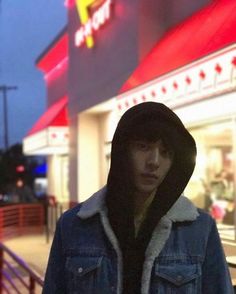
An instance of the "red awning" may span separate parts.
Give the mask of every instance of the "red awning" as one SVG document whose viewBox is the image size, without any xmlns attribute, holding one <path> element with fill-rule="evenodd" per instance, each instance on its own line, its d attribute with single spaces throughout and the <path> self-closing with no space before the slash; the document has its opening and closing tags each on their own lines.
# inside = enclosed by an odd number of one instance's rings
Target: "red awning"
<svg viewBox="0 0 236 294">
<path fill-rule="evenodd" d="M 121 89 L 121 92 L 124 92 L 181 67 L 236 42 L 236 0 L 216 0 L 193 15 L 182 23 L 171 30 L 160 40 L 128 79 Z"/>
<path fill-rule="evenodd" d="M 50 47 L 45 50 L 38 58 L 36 62 L 37 67 L 40 69 L 45 73 L 47 73 L 51 70 L 59 63 L 68 56 L 68 37 L 67 28 L 64 28 L 63 30 L 50 45 Z"/>
<path fill-rule="evenodd" d="M 68 119 L 67 108 L 68 100 L 67 96 L 65 96 L 50 107 L 46 110 L 46 111 L 39 119 L 28 133 L 27 136 L 29 136 L 38 132 L 48 127 L 61 127 L 68 126 Z"/>
</svg>

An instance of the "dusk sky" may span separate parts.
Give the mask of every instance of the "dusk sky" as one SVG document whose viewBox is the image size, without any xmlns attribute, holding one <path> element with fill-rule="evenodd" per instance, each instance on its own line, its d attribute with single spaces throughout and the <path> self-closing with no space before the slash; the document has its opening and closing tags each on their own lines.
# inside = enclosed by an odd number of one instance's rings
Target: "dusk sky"
<svg viewBox="0 0 236 294">
<path fill-rule="evenodd" d="M 21 143 L 23 138 L 46 109 L 46 91 L 42 73 L 35 67 L 35 60 L 49 44 L 65 25 L 67 21 L 67 12 L 64 6 L 64 0 L 0 0 L 0 85 L 17 86 L 17 90 L 8 91 L 8 128 L 9 146 L 17 143 Z M 3 104 L 3 98 L 1 90 L 0 92 L 0 148 L 4 148 Z"/>
</svg>

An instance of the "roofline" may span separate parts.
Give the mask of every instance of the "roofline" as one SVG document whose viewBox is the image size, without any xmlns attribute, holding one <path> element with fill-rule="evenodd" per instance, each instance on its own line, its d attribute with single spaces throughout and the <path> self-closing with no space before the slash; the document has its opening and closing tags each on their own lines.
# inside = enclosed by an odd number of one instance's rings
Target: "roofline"
<svg viewBox="0 0 236 294">
<path fill-rule="evenodd" d="M 54 45 L 61 39 L 63 35 L 65 35 L 68 30 L 68 26 L 66 24 L 56 36 L 43 51 L 36 59 L 35 62 L 36 65 L 42 60 L 51 48 L 53 48 Z"/>
</svg>

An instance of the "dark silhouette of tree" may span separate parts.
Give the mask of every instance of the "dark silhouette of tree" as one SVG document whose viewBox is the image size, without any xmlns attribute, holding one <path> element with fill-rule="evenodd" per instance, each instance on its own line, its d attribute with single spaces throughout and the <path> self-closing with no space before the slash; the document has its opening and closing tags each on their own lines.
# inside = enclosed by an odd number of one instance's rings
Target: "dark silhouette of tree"
<svg viewBox="0 0 236 294">
<path fill-rule="evenodd" d="M 4 193 L 10 185 L 14 185 L 18 179 L 22 179 L 24 183 L 32 188 L 36 175 L 34 171 L 37 166 L 39 165 L 39 161 L 43 161 L 41 157 L 40 159 L 35 156 L 30 157 L 23 154 L 22 148 L 22 144 L 15 144 L 5 151 L 0 150 L 0 193 Z"/>
</svg>

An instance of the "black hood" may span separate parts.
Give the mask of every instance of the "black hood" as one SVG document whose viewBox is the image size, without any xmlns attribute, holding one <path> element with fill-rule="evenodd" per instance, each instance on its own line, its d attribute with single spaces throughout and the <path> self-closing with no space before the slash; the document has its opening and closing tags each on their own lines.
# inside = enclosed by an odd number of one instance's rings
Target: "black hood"
<svg viewBox="0 0 236 294">
<path fill-rule="evenodd" d="M 112 142 L 111 161 L 111 165 L 107 183 L 109 196 L 111 192 L 116 194 L 119 190 L 119 198 L 112 204 L 117 208 L 117 202 L 122 201 L 122 194 L 132 193 L 130 183 L 132 182 L 130 168 L 127 163 L 129 162 L 127 149 L 128 141 L 134 137 L 140 135 L 144 136 L 146 135 L 150 137 L 156 135 L 162 137 L 166 137 L 169 143 L 174 150 L 175 155 L 173 164 L 163 183 L 159 186 L 156 197 L 158 200 L 158 206 L 162 207 L 163 213 L 167 212 L 184 190 L 192 174 L 195 166 L 196 150 L 196 146 L 194 140 L 181 121 L 175 113 L 163 104 L 152 102 L 146 102 L 137 105 L 129 109 L 121 118 L 116 129 Z M 122 204 L 123 210 L 128 205 L 129 199 L 126 198 Z M 130 211 L 130 206 L 128 210 Z"/>
<path fill-rule="evenodd" d="M 138 281 L 140 281 L 144 254 L 154 228 L 161 218 L 173 205 L 180 196 L 185 188 L 193 172 L 195 166 L 196 152 L 196 146 L 194 140 L 181 121 L 175 113 L 163 104 L 152 102 L 146 102 L 137 105 L 131 108 L 121 117 L 112 140 L 111 161 L 111 165 L 108 177 L 107 188 L 106 202 L 108 210 L 108 218 L 119 242 L 124 258 L 124 283 L 125 293 L 129 293 L 127 289 L 132 289 L 134 284 L 139 288 Z M 133 185 L 132 174 L 129 163 L 128 150 L 129 141 L 136 138 L 143 138 L 153 141 L 160 138 L 167 143 L 174 152 L 174 158 L 170 169 L 165 178 L 158 188 L 153 201 L 149 208 L 146 218 L 139 231 L 137 239 L 135 238 L 134 231 L 134 212 Z M 131 290 L 130 293 L 135 293 Z"/>
<path fill-rule="evenodd" d="M 111 165 L 107 183 L 107 195 L 106 200 L 108 208 L 108 215 L 114 230 L 125 239 L 127 234 L 131 234 L 132 229 L 134 208 L 132 179 L 128 155 L 128 145 L 129 141 L 135 138 L 145 138 L 149 140 L 153 140 L 160 138 L 167 142 L 174 151 L 174 158 L 170 169 L 164 180 L 158 188 L 154 199 L 149 211 L 149 221 L 154 225 L 171 207 L 179 197 L 185 188 L 193 172 L 195 166 L 196 150 L 195 141 L 176 114 L 163 104 L 154 102 L 146 102 L 137 105 L 129 109 L 121 118 L 118 124 L 112 141 L 111 160 Z"/>
</svg>

